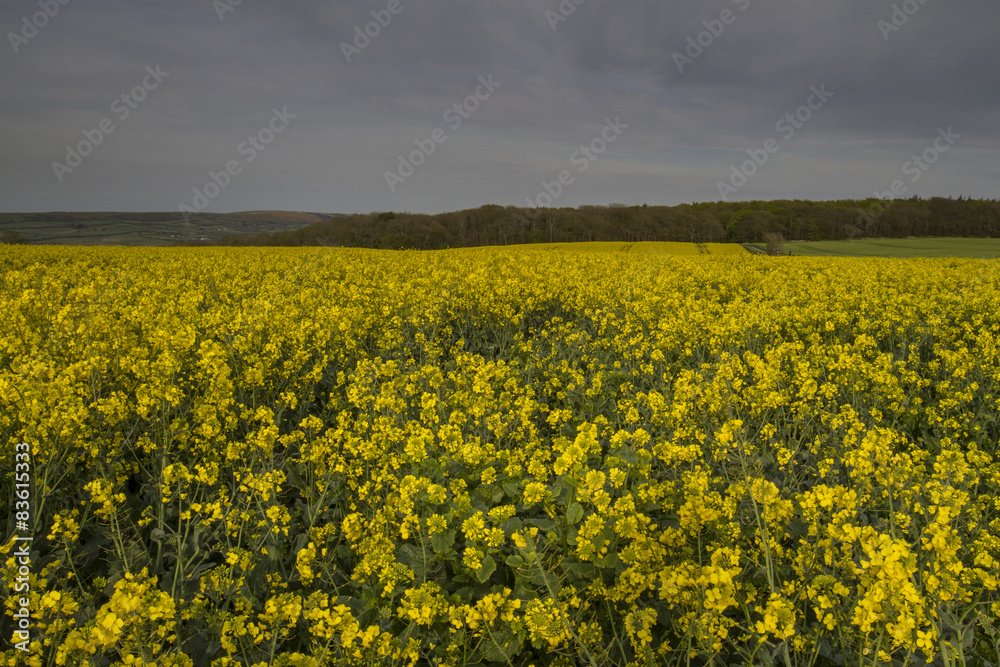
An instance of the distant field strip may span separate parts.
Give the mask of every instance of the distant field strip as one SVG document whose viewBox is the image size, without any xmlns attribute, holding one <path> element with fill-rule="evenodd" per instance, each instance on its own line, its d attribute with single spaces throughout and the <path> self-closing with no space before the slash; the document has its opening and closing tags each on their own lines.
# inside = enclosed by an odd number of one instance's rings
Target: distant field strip
<svg viewBox="0 0 1000 667">
<path fill-rule="evenodd" d="M 906 239 L 871 239 L 848 241 L 791 242 L 784 244 L 784 253 L 791 251 L 793 257 L 797 255 L 816 256 L 896 257 L 951 257 L 974 258 L 1000 258 L 1000 238 L 908 238 Z M 762 244 L 754 244 L 762 248 Z"/>
</svg>

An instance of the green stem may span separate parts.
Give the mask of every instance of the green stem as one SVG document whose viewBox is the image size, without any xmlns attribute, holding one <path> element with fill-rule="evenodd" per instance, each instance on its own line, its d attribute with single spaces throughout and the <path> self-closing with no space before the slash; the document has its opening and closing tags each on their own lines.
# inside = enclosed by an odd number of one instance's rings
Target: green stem
<svg viewBox="0 0 1000 667">
<path fill-rule="evenodd" d="M 591 667 L 598 667 L 591 653 L 584 643 L 583 643 L 570 623 L 558 600 L 557 595 L 546 576 L 547 573 L 542 569 L 533 538 L 529 543 L 533 560 L 541 575 L 550 597 L 559 613 L 563 623 L 584 653 Z"/>
</svg>

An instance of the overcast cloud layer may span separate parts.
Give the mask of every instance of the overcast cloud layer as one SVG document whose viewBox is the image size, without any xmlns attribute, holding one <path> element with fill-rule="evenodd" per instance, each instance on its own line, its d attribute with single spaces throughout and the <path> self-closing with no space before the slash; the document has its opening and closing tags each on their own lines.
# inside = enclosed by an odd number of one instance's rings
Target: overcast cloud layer
<svg viewBox="0 0 1000 667">
<path fill-rule="evenodd" d="M 580 0 L 390 0 L 307 2 L 302 0 L 0 0 L 0 211 L 177 210 L 180 205 L 212 211 L 279 209 L 345 213 L 379 211 L 441 212 L 491 203 L 505 205 L 672 204 L 713 200 L 863 198 L 898 185 L 895 195 L 1000 197 L 1000 3 L 992 0 L 714 0 L 707 2 Z"/>
</svg>

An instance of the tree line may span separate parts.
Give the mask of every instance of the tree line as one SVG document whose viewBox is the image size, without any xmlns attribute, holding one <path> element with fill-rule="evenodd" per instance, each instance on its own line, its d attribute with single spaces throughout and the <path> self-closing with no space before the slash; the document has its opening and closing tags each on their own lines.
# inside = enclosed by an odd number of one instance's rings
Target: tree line
<svg viewBox="0 0 1000 667">
<path fill-rule="evenodd" d="M 618 204 L 572 208 L 528 208 L 494 205 L 434 215 L 393 212 L 381 212 L 335 217 L 291 231 L 259 235 L 240 235 L 217 241 L 212 245 L 339 246 L 396 249 L 438 249 L 475 246 L 600 241 L 627 242 L 656 241 L 707 243 L 760 243 L 776 233 L 787 240 L 842 240 L 856 238 L 902 238 L 914 236 L 1000 237 L 1000 200 L 937 197 L 929 199 L 807 201 L 793 200 L 697 203 L 674 206 L 629 206 Z"/>
</svg>

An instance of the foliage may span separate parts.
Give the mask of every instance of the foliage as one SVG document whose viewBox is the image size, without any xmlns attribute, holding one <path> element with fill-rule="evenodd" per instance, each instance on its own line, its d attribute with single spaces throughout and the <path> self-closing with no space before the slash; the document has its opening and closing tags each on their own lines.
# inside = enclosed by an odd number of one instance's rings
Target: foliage
<svg viewBox="0 0 1000 667">
<path fill-rule="evenodd" d="M 667 256 L 484 249 L 433 253 L 322 249 L 0 249 L 0 452 L 13 462 L 16 442 L 32 445 L 33 465 L 30 665 L 815 665 L 998 664 L 1000 536 L 1000 296 L 996 261 Z M 13 464 L 1 476 L 0 511 L 12 518 Z M 12 541 L 5 541 L 0 566 L 9 584 L 17 574 Z M 0 589 L 8 620 L 17 603 L 9 585 Z"/>
<path fill-rule="evenodd" d="M 1000 201 L 940 198 L 924 200 L 915 198 L 904 200 L 770 201 L 711 202 L 673 206 L 582 206 L 578 208 L 546 208 L 530 209 L 495 205 L 435 215 L 387 212 L 336 217 L 294 230 L 257 236 L 237 235 L 216 243 L 221 245 L 304 246 L 314 245 L 398 249 L 436 249 L 499 245 L 599 242 L 755 243 L 764 241 L 767 233 L 781 234 L 787 240 L 840 240 L 860 238 L 903 238 L 914 236 L 1000 237 Z"/>
<path fill-rule="evenodd" d="M 13 245 L 21 245 L 29 243 L 26 237 L 18 232 L 13 230 L 8 230 L 0 234 L 0 244 Z"/>
<path fill-rule="evenodd" d="M 783 250 L 784 239 L 781 234 L 773 232 L 769 232 L 765 234 L 766 249 L 768 255 L 781 255 Z"/>
</svg>

